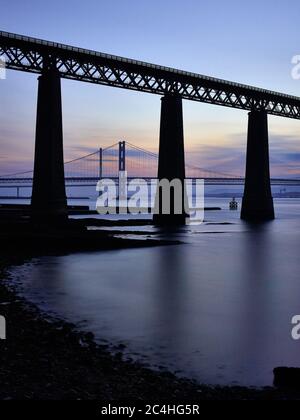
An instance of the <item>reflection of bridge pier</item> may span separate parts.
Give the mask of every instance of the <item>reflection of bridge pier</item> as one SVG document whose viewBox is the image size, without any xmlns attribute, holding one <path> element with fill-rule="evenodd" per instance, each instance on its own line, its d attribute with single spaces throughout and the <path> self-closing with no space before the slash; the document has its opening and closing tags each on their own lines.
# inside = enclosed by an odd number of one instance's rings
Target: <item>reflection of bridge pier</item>
<svg viewBox="0 0 300 420">
<path fill-rule="evenodd" d="M 32 218 L 35 220 L 45 220 L 62 221 L 67 218 L 67 205 L 64 176 L 63 143 L 62 118 L 61 91 L 61 83 L 59 73 L 54 69 L 50 70 L 46 69 L 39 78 L 38 85 L 38 94 L 36 128 L 35 153 L 32 198 L 31 202 Z"/>
</svg>

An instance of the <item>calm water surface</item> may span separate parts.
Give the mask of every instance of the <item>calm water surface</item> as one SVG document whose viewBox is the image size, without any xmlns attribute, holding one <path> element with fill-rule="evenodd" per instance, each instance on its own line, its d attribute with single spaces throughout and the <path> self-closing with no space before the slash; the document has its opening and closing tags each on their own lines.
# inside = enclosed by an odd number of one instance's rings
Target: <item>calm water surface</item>
<svg viewBox="0 0 300 420">
<path fill-rule="evenodd" d="M 73 322 L 78 322 L 81 328 L 94 332 L 98 341 L 106 340 L 114 344 L 125 343 L 125 355 L 142 361 L 157 368 L 162 366 L 180 375 L 187 376 L 209 384 L 271 385 L 272 381 L 272 369 L 279 365 L 300 366 L 300 342 L 291 339 L 291 317 L 300 312 L 300 199 L 275 199 L 277 220 L 258 226 L 253 226 L 240 221 L 238 211 L 228 211 L 228 199 L 208 199 L 205 205 L 220 205 L 223 211 L 206 212 L 204 223 L 199 226 L 185 227 L 177 232 L 158 233 L 152 226 L 125 229 L 144 230 L 145 236 L 153 234 L 155 238 L 174 238 L 185 242 L 180 245 L 75 254 L 57 257 L 43 257 L 25 266 L 12 269 L 13 278 L 20 283 L 20 291 L 43 309 Z"/>
</svg>

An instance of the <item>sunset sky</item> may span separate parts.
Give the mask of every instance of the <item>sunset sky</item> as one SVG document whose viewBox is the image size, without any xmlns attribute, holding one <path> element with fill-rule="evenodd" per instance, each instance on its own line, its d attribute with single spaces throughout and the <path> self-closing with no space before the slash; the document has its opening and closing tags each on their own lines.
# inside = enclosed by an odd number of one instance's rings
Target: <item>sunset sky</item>
<svg viewBox="0 0 300 420">
<path fill-rule="evenodd" d="M 300 4 L 297 0 L 280 1 L 276 0 L 229 1 L 173 0 L 74 1 L 1 0 L 0 29 L 128 57 L 240 82 L 300 96 L 300 81 L 291 78 L 292 57 L 300 53 L 299 28 Z M 153 151 L 157 151 L 160 113 L 160 96 L 107 87 L 62 80 L 65 154 L 66 161 L 124 139 Z M 247 112 L 210 105 L 184 101 L 185 140 L 187 162 L 202 167 L 223 172 L 243 174 L 245 160 Z M 33 156 L 37 87 L 37 76 L 13 71 L 7 71 L 6 80 L 0 80 L 1 103 L 0 124 L 0 174 L 31 169 L 33 165 Z M 276 176 L 300 175 L 300 121 L 269 116 L 271 163 L 272 174 Z"/>
</svg>

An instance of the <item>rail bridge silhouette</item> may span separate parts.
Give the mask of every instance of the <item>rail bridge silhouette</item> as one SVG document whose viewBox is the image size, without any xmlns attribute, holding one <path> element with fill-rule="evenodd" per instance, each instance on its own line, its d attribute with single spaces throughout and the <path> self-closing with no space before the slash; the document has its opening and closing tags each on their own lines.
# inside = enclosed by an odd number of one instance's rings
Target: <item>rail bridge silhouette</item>
<svg viewBox="0 0 300 420">
<path fill-rule="evenodd" d="M 245 183 L 241 214 L 242 218 L 248 220 L 262 220 L 274 218 L 274 213 L 269 166 L 268 123 L 268 114 L 289 118 L 300 119 L 300 98 L 293 96 L 189 72 L 57 43 L 0 31 L 0 57 L 5 61 L 7 69 L 29 72 L 39 74 L 33 185 L 31 205 L 33 219 L 38 220 L 50 219 L 57 220 L 67 218 L 67 207 L 64 169 L 61 94 L 61 78 L 69 79 L 150 93 L 161 96 L 160 140 L 157 179 L 180 179 L 183 183 L 186 176 L 186 169 L 184 157 L 184 145 L 182 103 L 183 99 L 241 109 L 249 112 Z M 172 223 L 180 224 L 185 222 L 185 214 L 174 214 L 169 215 L 157 214 L 154 221 L 159 224 Z M 120 151 L 121 155 L 125 152 L 125 142 L 124 149 Z"/>
</svg>

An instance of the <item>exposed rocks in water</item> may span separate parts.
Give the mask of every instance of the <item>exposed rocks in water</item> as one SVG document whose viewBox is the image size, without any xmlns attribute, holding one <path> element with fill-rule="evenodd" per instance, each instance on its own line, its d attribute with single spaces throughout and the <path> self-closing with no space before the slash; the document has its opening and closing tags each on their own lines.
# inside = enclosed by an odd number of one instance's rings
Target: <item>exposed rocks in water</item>
<svg viewBox="0 0 300 420">
<path fill-rule="evenodd" d="M 66 224 L 55 226 L 46 224 L 37 226 L 32 224 L 26 220 L 21 220 L 10 222 L 0 220 L 0 250 L 14 254 L 18 252 L 23 255 L 24 253 L 38 253 L 39 255 L 51 253 L 58 253 L 79 252 L 95 250 L 102 250 L 126 248 L 143 247 L 180 244 L 181 242 L 177 240 L 168 240 L 151 238 L 143 239 L 134 239 L 126 236 L 132 234 L 127 231 L 118 231 L 117 234 L 112 231 L 102 230 L 88 230 L 86 226 L 81 221 L 73 220 L 69 220 Z M 115 236 L 122 234 L 123 237 Z"/>
<path fill-rule="evenodd" d="M 274 369 L 274 386 L 278 388 L 284 389 L 288 389 L 299 390 L 300 392 L 300 368 L 286 367 L 278 367 Z"/>
</svg>

